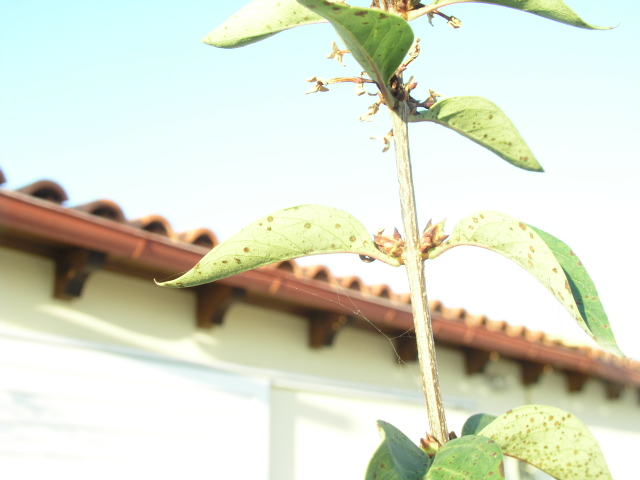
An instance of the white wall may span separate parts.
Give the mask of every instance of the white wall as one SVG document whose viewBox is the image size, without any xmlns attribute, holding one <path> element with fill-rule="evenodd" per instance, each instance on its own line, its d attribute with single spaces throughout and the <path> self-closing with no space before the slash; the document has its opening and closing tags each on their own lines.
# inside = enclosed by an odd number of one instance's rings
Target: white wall
<svg viewBox="0 0 640 480">
<path fill-rule="evenodd" d="M 379 418 L 395 424 L 417 441 L 427 428 L 417 367 L 396 361 L 391 341 L 382 335 L 348 328 L 338 334 L 334 347 L 314 350 L 307 346 L 307 323 L 301 318 L 252 306 L 236 305 L 230 309 L 223 325 L 208 331 L 195 329 L 195 297 L 191 292 L 161 289 L 150 282 L 101 271 L 90 278 L 81 298 L 70 302 L 52 299 L 54 265 L 52 261 L 0 248 L 0 264 L 5 275 L 0 276 L 0 332 L 7 338 L 53 335 L 52 339 L 72 339 L 92 351 L 108 351 L 113 363 L 104 358 L 105 365 L 117 365 L 119 356 L 136 352 L 177 362 L 184 372 L 205 367 L 213 375 L 231 374 L 269 385 L 267 424 L 270 428 L 267 442 L 247 434 L 247 447 L 268 453 L 270 466 L 264 468 L 271 480 L 290 480 L 322 478 L 351 479 L 361 477 L 378 442 L 375 420 Z M 438 350 L 442 389 L 446 401 L 450 428 L 459 432 L 465 416 L 479 412 L 498 414 L 525 403 L 538 402 L 570 410 L 593 428 L 604 449 L 615 479 L 634 479 L 623 456 L 629 445 L 640 446 L 640 408 L 632 392 L 625 392 L 620 400 L 606 401 L 602 385 L 596 381 L 588 382 L 583 393 L 568 395 L 562 374 L 543 375 L 539 385 L 523 389 L 517 364 L 502 360 L 488 364 L 486 375 L 465 376 L 463 356 L 458 351 L 442 348 Z M 195 409 L 204 421 L 215 421 L 215 410 Z M 188 412 L 192 403 L 185 399 L 183 408 Z M 194 458 L 200 458 L 200 450 L 194 449 Z"/>
</svg>

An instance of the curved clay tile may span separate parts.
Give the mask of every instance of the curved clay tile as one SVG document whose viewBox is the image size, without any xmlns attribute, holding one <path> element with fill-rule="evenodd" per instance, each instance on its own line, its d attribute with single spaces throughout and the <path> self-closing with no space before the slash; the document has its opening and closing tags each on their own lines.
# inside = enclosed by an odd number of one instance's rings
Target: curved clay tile
<svg viewBox="0 0 640 480">
<path fill-rule="evenodd" d="M 356 276 L 348 276 L 346 277 L 342 277 L 337 280 L 343 287 L 359 291 L 363 293 L 367 293 L 367 288 L 360 278 Z"/>
<path fill-rule="evenodd" d="M 175 238 L 175 236 L 171 226 L 167 219 L 159 215 L 151 215 L 144 217 L 127 222 L 133 226 L 149 232 L 169 237 L 170 238 Z"/>
<path fill-rule="evenodd" d="M 411 297 L 410 293 L 401 293 L 403 294 L 398 294 L 396 295 L 396 299 L 400 302 L 407 304 L 410 304 L 411 302 Z M 430 302 L 430 306 L 431 304 L 433 302 Z"/>
<path fill-rule="evenodd" d="M 297 263 L 293 260 L 287 260 L 267 265 L 263 268 L 267 268 L 279 270 L 292 273 L 297 276 L 300 276 L 301 270 Z"/>
<path fill-rule="evenodd" d="M 6 178 L 1 168 L 0 170 L 0 185 L 6 183 Z"/>
<path fill-rule="evenodd" d="M 122 223 L 126 221 L 126 219 L 122 210 L 118 204 L 110 200 L 99 200 L 74 207 L 74 209 L 107 219 Z"/>
<path fill-rule="evenodd" d="M 178 238 L 184 242 L 189 243 L 195 245 L 202 246 L 211 249 L 219 244 L 217 237 L 211 230 L 204 228 L 199 228 L 178 234 Z"/>
<path fill-rule="evenodd" d="M 430 311 L 435 312 L 441 313 L 443 311 L 444 307 L 442 303 L 438 300 L 431 300 L 430 302 L 429 300 L 429 305 Z"/>
<path fill-rule="evenodd" d="M 58 184 L 49 180 L 42 180 L 17 189 L 16 191 L 45 200 L 60 204 L 68 200 L 67 192 Z"/>
<path fill-rule="evenodd" d="M 525 327 L 521 325 L 513 325 L 507 324 L 505 330 L 505 332 L 508 336 L 513 337 L 518 337 L 523 336 L 525 331 Z"/>
<path fill-rule="evenodd" d="M 333 276 L 328 268 L 324 266 L 320 265 L 316 265 L 312 266 L 309 266 L 302 269 L 303 274 L 308 277 L 314 280 L 317 280 L 329 283 L 333 283 L 334 281 Z"/>
<path fill-rule="evenodd" d="M 379 284 L 375 285 L 368 286 L 369 292 L 373 295 L 384 298 L 391 299 L 395 299 L 395 295 L 389 286 L 385 284 Z"/>
<path fill-rule="evenodd" d="M 489 330 L 489 325 L 490 322 L 485 315 L 475 315 L 467 314 L 464 321 L 468 325 L 474 327 L 480 327 L 486 325 Z"/>
<path fill-rule="evenodd" d="M 544 332 L 540 331 L 525 329 L 524 335 L 525 339 L 531 342 L 541 342 L 544 338 L 545 336 Z"/>
<path fill-rule="evenodd" d="M 507 323 L 507 322 L 500 320 L 488 320 L 485 316 L 486 326 L 487 330 L 493 332 L 500 332 L 505 330 Z"/>
<path fill-rule="evenodd" d="M 465 320 L 467 313 L 465 309 L 461 308 L 444 308 L 442 312 L 445 319 L 450 320 Z"/>
</svg>

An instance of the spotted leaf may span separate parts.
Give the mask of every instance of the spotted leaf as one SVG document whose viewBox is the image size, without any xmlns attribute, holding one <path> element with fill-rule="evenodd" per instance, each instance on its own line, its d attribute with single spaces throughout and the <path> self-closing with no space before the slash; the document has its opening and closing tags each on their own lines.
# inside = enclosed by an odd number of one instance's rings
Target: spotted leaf
<svg viewBox="0 0 640 480">
<path fill-rule="evenodd" d="M 610 27 L 597 27 L 586 22 L 562 0 L 436 0 L 427 7 L 434 10 L 449 5 L 457 3 L 484 3 L 502 6 L 520 10 L 562 23 L 580 28 L 589 29 L 607 29 Z"/>
<path fill-rule="evenodd" d="M 542 168 L 514 125 L 504 112 L 492 102 L 482 97 L 453 97 L 438 102 L 425 112 L 415 114 L 410 117 L 410 122 L 432 122 L 450 128 L 491 151 L 503 159 L 515 166 L 525 170 L 543 172 Z"/>
<path fill-rule="evenodd" d="M 573 415 L 554 407 L 539 405 L 526 405 L 512 410 L 498 417 L 480 431 L 479 435 L 493 439 L 499 444 L 505 454 L 529 463 L 560 480 L 608 480 L 612 479 L 602 452 L 598 443 L 585 425 Z"/>
<path fill-rule="evenodd" d="M 498 443 L 490 438 L 473 435 L 469 435 L 447 442 L 438 452 L 434 458 L 432 465 L 424 479 L 429 480 L 482 480 L 491 479 L 499 480 L 505 478 L 503 453 Z"/>
<path fill-rule="evenodd" d="M 496 416 L 487 414 L 475 414 L 468 418 L 463 426 L 461 434 L 462 436 L 471 435 L 476 435 L 485 427 L 490 423 L 497 418 Z"/>
<path fill-rule="evenodd" d="M 174 288 L 195 286 L 224 278 L 262 266 L 299 257 L 330 253 L 354 253 L 374 258 L 395 266 L 400 266 L 400 260 L 380 252 L 374 244 L 372 236 L 361 223 L 348 213 L 331 207 L 316 205 L 305 205 L 279 211 L 260 219 L 253 223 L 231 238 L 217 246 L 189 271 L 175 280 L 159 283 L 159 285 Z"/>
<path fill-rule="evenodd" d="M 422 480 L 431 465 L 431 460 L 429 456 L 413 443 L 410 439 L 394 426 L 383 421 L 377 421 L 382 442 L 372 458 L 367 469 L 365 480 Z"/>
<path fill-rule="evenodd" d="M 232 48 L 241 47 L 267 38 L 281 31 L 298 26 L 316 23 L 327 22 L 324 18 L 315 14 L 301 5 L 295 0 L 255 0 L 239 11 L 203 39 L 203 42 L 213 46 L 224 48 Z"/>
<path fill-rule="evenodd" d="M 613 354 L 624 356 L 616 342 L 607 317 L 599 300 L 593 283 L 579 260 L 565 244 L 550 235 L 507 215 L 490 211 L 483 211 L 467 217 L 455 226 L 447 242 L 429 252 L 429 258 L 435 258 L 455 246 L 468 245 L 486 248 L 513 260 L 530 273 L 542 283 L 570 313 L 581 327 L 602 347 Z"/>
</svg>

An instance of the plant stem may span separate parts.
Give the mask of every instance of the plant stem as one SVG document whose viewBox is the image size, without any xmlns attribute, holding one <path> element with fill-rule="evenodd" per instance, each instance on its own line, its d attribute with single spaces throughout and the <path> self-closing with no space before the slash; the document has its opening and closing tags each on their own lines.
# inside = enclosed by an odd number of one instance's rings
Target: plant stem
<svg viewBox="0 0 640 480">
<path fill-rule="evenodd" d="M 418 228 L 416 206 L 409 151 L 408 132 L 409 105 L 404 101 L 396 101 L 396 110 L 390 108 L 393 128 L 399 186 L 405 237 L 404 259 L 410 286 L 411 301 L 419 360 L 427 406 L 431 434 L 443 445 L 448 439 L 448 433 L 438 378 L 432 326 L 427 297 L 424 265 L 419 248 L 420 242 L 420 234 Z"/>
</svg>

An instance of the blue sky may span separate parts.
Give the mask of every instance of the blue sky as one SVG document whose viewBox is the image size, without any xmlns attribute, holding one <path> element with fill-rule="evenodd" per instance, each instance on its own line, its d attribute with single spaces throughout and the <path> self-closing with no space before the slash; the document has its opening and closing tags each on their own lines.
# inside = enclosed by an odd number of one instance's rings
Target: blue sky
<svg viewBox="0 0 640 480">
<path fill-rule="evenodd" d="M 4 1 L 0 6 L 0 164 L 12 189 L 43 178 L 59 182 L 68 191 L 70 206 L 108 197 L 121 205 L 129 219 L 155 213 L 166 216 L 177 231 L 208 226 L 224 240 L 260 215 L 308 202 L 346 209 L 370 228 L 400 226 L 393 153 L 381 154 L 382 144 L 368 138 L 387 133 L 391 124 L 383 110 L 372 123 L 360 123 L 358 117 L 367 110 L 371 97 L 356 97 L 350 85 L 334 85 L 328 93 L 305 95 L 309 87 L 304 78 L 355 75 L 361 71 L 347 55 L 347 68 L 325 58 L 337 36 L 328 24 L 296 28 L 242 49 L 220 50 L 199 41 L 246 2 L 102 1 Z M 420 82 L 416 96 L 427 97 L 429 87 L 447 96 L 478 95 L 494 101 L 511 117 L 545 169 L 544 174 L 521 171 L 455 133 L 435 125 L 411 125 L 412 152 L 420 220 L 448 218 L 450 224 L 480 209 L 503 211 L 556 235 L 574 248 L 591 273 L 623 350 L 640 359 L 637 297 L 639 262 L 635 244 L 640 232 L 635 216 L 639 203 L 640 158 L 637 147 L 640 73 L 640 8 L 636 2 L 575 0 L 568 2 L 588 23 L 620 27 L 609 31 L 584 31 L 507 8 L 478 4 L 455 5 L 442 10 L 463 20 L 463 28 L 454 30 L 436 19 L 432 28 L 424 18 L 411 23 L 422 44 L 422 53 L 411 72 Z M 497 255 L 478 249 L 460 248 L 428 264 L 430 298 L 476 313 L 586 340 L 555 300 L 520 268 Z M 399 293 L 407 290 L 403 270 L 376 263 L 365 265 L 352 256 L 312 257 L 302 263 L 325 263 L 338 275 L 358 274 L 371 284 L 388 283 Z"/>
</svg>

